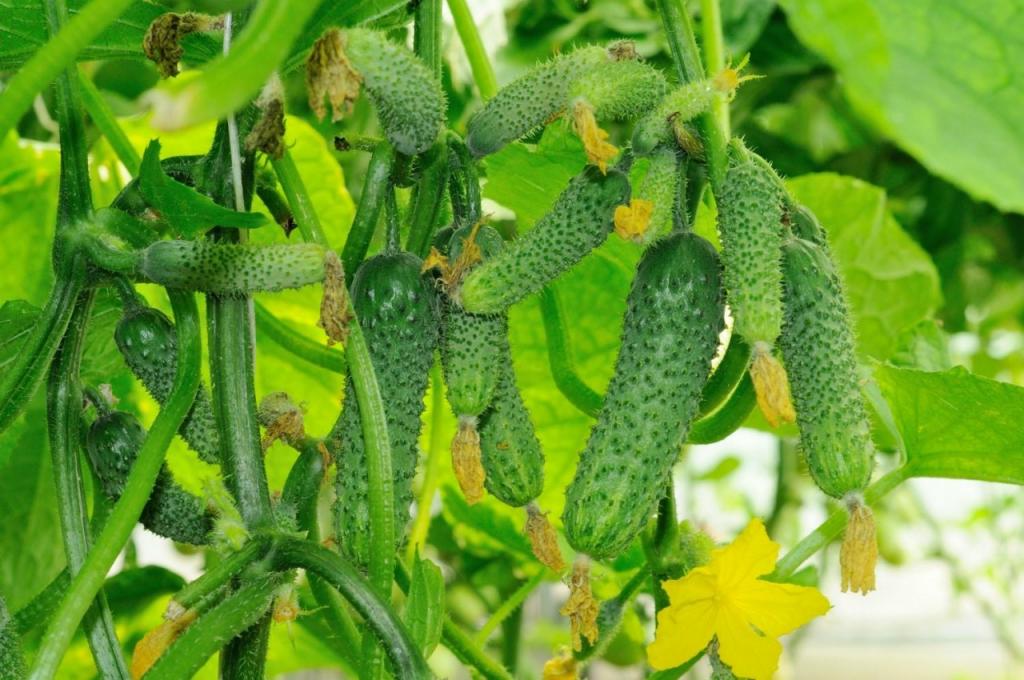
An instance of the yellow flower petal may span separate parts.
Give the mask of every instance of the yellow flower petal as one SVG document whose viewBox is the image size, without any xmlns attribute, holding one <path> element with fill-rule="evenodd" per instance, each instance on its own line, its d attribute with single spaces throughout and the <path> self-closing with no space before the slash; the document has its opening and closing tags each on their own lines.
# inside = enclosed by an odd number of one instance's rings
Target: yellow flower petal
<svg viewBox="0 0 1024 680">
<path fill-rule="evenodd" d="M 670 602 L 673 607 L 679 607 L 712 598 L 717 592 L 717 581 L 715 575 L 706 567 L 693 568 L 683 578 L 665 581 L 661 584 L 663 589 L 669 597 Z"/>
<path fill-rule="evenodd" d="M 782 646 L 776 639 L 758 634 L 744 618 L 740 610 L 733 606 L 725 606 L 720 608 L 715 631 L 719 644 L 719 657 L 730 666 L 735 676 L 752 680 L 771 680 L 777 668 Z"/>
<path fill-rule="evenodd" d="M 753 519 L 733 543 L 724 548 L 713 550 L 708 568 L 718 574 L 718 586 L 724 593 L 731 593 L 746 582 L 774 571 L 780 547 L 768 537 L 763 523 L 758 519 Z"/>
<path fill-rule="evenodd" d="M 706 647 L 714 634 L 717 618 L 716 612 L 717 606 L 713 599 L 703 599 L 680 607 L 673 605 L 659 612 L 655 639 L 647 648 L 648 663 L 655 669 L 668 669 L 684 663 Z"/>
<path fill-rule="evenodd" d="M 767 635 L 775 637 L 786 634 L 805 624 L 811 620 L 828 612 L 831 603 L 815 588 L 786 584 L 781 584 L 758 580 L 754 580 L 745 584 L 738 590 L 731 594 L 731 601 L 747 621 Z"/>
</svg>

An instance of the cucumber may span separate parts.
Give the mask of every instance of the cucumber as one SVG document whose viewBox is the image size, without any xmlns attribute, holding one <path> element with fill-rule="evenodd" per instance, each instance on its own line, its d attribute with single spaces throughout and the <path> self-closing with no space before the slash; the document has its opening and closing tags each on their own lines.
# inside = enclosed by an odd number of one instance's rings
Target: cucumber
<svg viewBox="0 0 1024 680">
<path fill-rule="evenodd" d="M 341 112 L 349 107 L 358 94 L 360 86 L 364 86 L 375 107 L 384 133 L 396 150 L 408 156 L 424 152 L 435 142 L 445 123 L 446 101 L 440 84 L 424 63 L 405 47 L 389 40 L 383 33 L 363 28 L 339 29 L 331 28 L 314 45 L 307 63 L 307 84 L 310 106 L 321 119 L 326 113 L 323 103 L 325 95 L 329 98 L 334 111 L 334 120 L 339 120 Z"/>
<path fill-rule="evenodd" d="M 242 296 L 254 292 L 273 292 L 318 283 L 323 280 L 326 250 L 323 246 L 311 243 L 280 245 L 248 245 L 181 240 L 168 240 L 157 242 L 139 252 L 136 271 L 144 280 L 170 288 L 186 289 L 227 296 Z"/>
<path fill-rule="evenodd" d="M 22 654 L 18 631 L 2 596 L 0 596 L 0 678 L 15 680 L 20 680 L 28 675 Z"/>
<path fill-rule="evenodd" d="M 699 406 L 702 389 L 707 381 L 724 321 L 724 306 L 718 257 L 710 243 L 691 233 L 677 232 L 651 246 L 640 261 L 628 300 L 620 350 L 603 405 L 567 493 L 563 521 L 569 542 L 575 550 L 597 559 L 613 558 L 627 549 L 654 511 Z"/>
<path fill-rule="evenodd" d="M 91 465 L 104 493 L 111 501 L 116 502 L 124 491 L 127 478 L 147 435 L 146 430 L 133 415 L 120 411 L 106 410 L 91 424 L 85 439 L 85 448 Z M 150 531 L 178 542 L 196 545 L 205 545 L 213 525 L 213 517 L 206 509 L 203 501 L 184 490 L 175 482 L 165 465 L 158 475 L 155 486 L 141 516 L 141 522 Z"/>
<path fill-rule="evenodd" d="M 552 209 L 528 232 L 497 255 L 470 272 L 454 295 L 466 311 L 473 313 L 500 313 L 516 302 L 535 292 L 577 263 L 606 239 L 612 227 L 615 207 L 629 202 L 630 188 L 627 177 L 614 168 L 603 175 L 596 167 L 588 167 L 574 178 L 558 198 Z"/>
<path fill-rule="evenodd" d="M 140 304 L 129 303 L 122 318 L 115 328 L 115 341 L 128 367 L 158 403 L 163 404 L 170 394 L 177 370 L 177 337 L 173 323 L 162 311 Z M 179 429 L 179 433 L 188 445 L 207 463 L 220 464 L 220 442 L 209 394 L 204 386 L 200 385 L 192 406 Z"/>
<path fill-rule="evenodd" d="M 412 498 L 412 483 L 416 468 L 423 402 L 439 334 L 437 303 L 432 282 L 421 274 L 421 260 L 410 253 L 386 252 L 364 261 L 356 273 L 351 292 L 353 305 L 363 330 L 387 412 L 394 482 L 396 542 L 403 540 Z M 327 438 L 327 446 L 334 455 L 339 471 L 336 480 L 337 501 L 334 507 L 337 538 L 341 552 L 365 570 L 371 549 L 395 549 L 399 546 L 369 546 L 368 487 L 363 436 L 358 404 L 350 378 L 346 380 L 346 399 L 340 415 Z"/>
<path fill-rule="evenodd" d="M 854 340 L 848 307 L 837 272 L 826 251 L 820 245 L 794 237 L 784 244 L 785 322 L 780 340 L 795 403 L 802 451 L 813 480 L 824 493 L 844 501 L 850 516 L 840 553 L 842 590 L 866 593 L 875 588 L 874 570 L 878 552 L 874 521 L 871 511 L 864 503 L 863 492 L 870 481 L 874 466 L 874 452 L 866 406 L 859 385 Z"/>
<path fill-rule="evenodd" d="M 465 143 L 475 157 L 480 157 L 496 152 L 509 143 L 525 136 L 563 113 L 567 105 L 571 85 L 592 67 L 608 62 L 612 58 L 604 48 L 597 46 L 588 46 L 557 57 L 535 68 L 503 88 L 478 112 L 468 122 Z"/>
<path fill-rule="evenodd" d="M 681 170 L 678 156 L 675 150 L 667 146 L 660 146 L 651 153 L 647 170 L 639 184 L 635 189 L 629 206 L 617 206 L 614 215 L 615 231 L 621 238 L 643 244 L 649 244 L 673 230 L 673 213 L 676 203 Z"/>
</svg>

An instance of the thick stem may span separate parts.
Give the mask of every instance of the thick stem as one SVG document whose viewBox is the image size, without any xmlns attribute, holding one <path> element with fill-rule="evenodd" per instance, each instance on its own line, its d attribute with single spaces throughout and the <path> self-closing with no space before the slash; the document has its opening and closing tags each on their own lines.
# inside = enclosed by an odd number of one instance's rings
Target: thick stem
<svg viewBox="0 0 1024 680">
<path fill-rule="evenodd" d="M 113 112 L 90 78 L 79 70 L 78 75 L 82 103 L 90 118 L 108 142 L 120 161 L 132 176 L 137 176 L 141 162 L 141 158 L 122 128 L 118 123 Z"/>
<path fill-rule="evenodd" d="M 265 555 L 272 545 L 268 538 L 256 537 L 249 541 L 239 550 L 229 555 L 209 568 L 198 578 L 188 584 L 174 596 L 173 601 L 185 609 L 191 609 L 197 607 L 204 599 L 226 585 L 246 567 Z"/>
<path fill-rule="evenodd" d="M 454 21 L 456 29 L 470 64 L 474 79 L 482 99 L 486 101 L 494 97 L 498 90 L 496 77 L 466 0 L 448 0 L 448 5 Z"/>
<path fill-rule="evenodd" d="M 347 369 L 347 362 L 344 353 L 314 341 L 294 329 L 286 322 L 280 320 L 264 306 L 258 302 L 254 304 L 256 322 L 259 330 L 275 343 L 295 356 L 313 365 L 335 373 L 344 374 Z"/>
<path fill-rule="evenodd" d="M 442 25 L 442 0 L 421 0 L 416 7 L 414 26 L 414 50 L 421 60 L 426 64 L 437 80 L 441 81 L 442 61 L 441 29 Z"/>
<path fill-rule="evenodd" d="M 307 190 L 300 174 L 287 147 L 281 158 L 276 160 L 272 160 L 272 164 L 296 223 L 305 241 L 317 243 L 324 246 L 328 246 L 327 240 Z"/>
<path fill-rule="evenodd" d="M 130 535 L 142 512 L 161 468 L 166 450 L 192 405 L 199 384 L 201 348 L 198 314 L 193 296 L 171 290 L 169 294 L 176 324 L 178 352 L 176 376 L 169 396 L 153 423 L 128 477 L 124 492 L 112 510 L 102 532 L 86 557 L 81 570 L 75 577 L 45 635 L 31 676 L 32 680 L 44 680 L 52 677 L 81 619 L 103 584 L 104 577 Z"/>
<path fill-rule="evenodd" d="M 736 333 L 732 333 L 729 339 L 727 348 L 721 360 L 702 391 L 699 413 L 700 418 L 717 410 L 734 391 L 746 372 L 750 361 L 751 351 L 749 345 Z"/>
<path fill-rule="evenodd" d="M 406 243 L 406 250 L 424 258 L 428 251 L 437 226 L 447 184 L 449 172 L 448 147 L 443 138 L 420 158 L 423 169 L 413 195 L 409 211 L 409 231 Z"/>
<path fill-rule="evenodd" d="M 686 442 L 693 444 L 705 444 L 720 441 L 740 428 L 746 420 L 756 403 L 756 396 L 750 376 L 744 373 L 741 380 L 733 393 L 717 411 L 697 420 L 692 424 Z"/>
<path fill-rule="evenodd" d="M 367 168 L 361 198 L 353 222 L 341 254 L 347 285 L 351 285 L 356 269 L 365 257 L 375 230 L 385 198 L 385 194 L 389 189 L 394 157 L 391 147 L 385 142 L 380 142 L 374 149 Z"/>
</svg>

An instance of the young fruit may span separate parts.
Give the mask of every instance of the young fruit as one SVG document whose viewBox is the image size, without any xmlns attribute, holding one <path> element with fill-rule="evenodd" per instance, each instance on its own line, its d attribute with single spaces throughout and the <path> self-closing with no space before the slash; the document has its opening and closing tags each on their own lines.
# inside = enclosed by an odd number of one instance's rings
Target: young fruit
<svg viewBox="0 0 1024 680">
<path fill-rule="evenodd" d="M 387 413 L 394 483 L 395 540 L 402 541 L 408 520 L 418 451 L 417 445 L 424 396 L 438 340 L 437 304 L 432 283 L 421 275 L 421 260 L 408 253 L 387 251 L 364 262 L 356 273 L 352 288 L 352 303 L 363 330 Z M 337 501 L 334 509 L 340 551 L 365 569 L 370 555 L 368 491 L 364 442 L 359 409 L 352 384 L 348 378 L 344 407 L 327 440 L 328 447 L 335 456 L 339 472 L 336 482 Z M 376 546 L 372 549 L 393 549 L 397 546 Z"/>
<path fill-rule="evenodd" d="M 425 64 L 406 48 L 388 39 L 383 33 L 361 28 L 330 29 L 314 45 L 307 63 L 307 85 L 311 107 L 321 119 L 326 113 L 323 101 L 326 95 L 332 105 L 334 120 L 338 120 L 350 107 L 358 96 L 360 87 L 364 87 L 375 107 L 383 130 L 391 144 L 402 154 L 413 155 L 426 151 L 435 141 L 444 124 L 446 104 L 442 89 Z"/>
<path fill-rule="evenodd" d="M 313 243 L 281 245 L 244 245 L 182 240 L 159 241 L 138 253 L 137 273 L 145 280 L 171 288 L 195 290 L 222 295 L 244 295 L 254 292 L 271 292 L 300 287 L 321 282 L 324 276 L 325 247 Z"/>
<path fill-rule="evenodd" d="M 119 499 L 124 490 L 127 478 L 147 435 L 146 430 L 133 415 L 124 412 L 107 410 L 98 417 L 90 427 L 86 436 L 85 447 L 93 470 L 106 496 L 112 501 Z M 214 520 L 206 510 L 203 501 L 184 490 L 175 481 L 165 466 L 161 471 L 141 517 L 142 524 L 152 532 L 179 542 L 200 545 L 206 544 Z"/>
<path fill-rule="evenodd" d="M 681 169 L 677 152 L 669 146 L 660 146 L 651 153 L 647 169 L 638 187 L 634 190 L 630 205 L 616 207 L 614 215 L 615 231 L 621 238 L 643 244 L 649 244 L 670 232 L 673 227 L 673 211 L 676 204 Z"/>
<path fill-rule="evenodd" d="M 530 294 L 535 292 L 577 263 L 606 239 L 612 227 L 615 206 L 628 203 L 630 196 L 629 182 L 625 174 L 613 169 L 604 174 L 594 167 L 588 167 L 575 177 L 558 198 L 552 209 L 529 231 L 497 255 L 470 272 L 455 295 L 465 310 L 472 313 L 498 313 Z"/>
<path fill-rule="evenodd" d="M 173 323 L 162 311 L 140 304 L 127 304 L 124 315 L 115 329 L 115 341 L 128 367 L 157 402 L 163 404 L 170 394 L 177 370 L 177 339 Z M 201 384 L 191 408 L 178 432 L 185 441 L 206 462 L 217 465 L 220 461 L 220 441 L 208 392 Z"/>
<path fill-rule="evenodd" d="M 613 58 L 606 49 L 598 46 L 588 46 L 555 58 L 535 68 L 503 88 L 479 111 L 470 120 L 467 127 L 466 145 L 477 158 L 496 152 L 509 143 L 523 137 L 561 115 L 567 106 L 570 87 L 580 76 L 595 66 L 606 63 Z"/>
<path fill-rule="evenodd" d="M 8 678 L 12 680 L 20 680 L 25 677 L 27 672 L 22 654 L 18 631 L 2 596 L 0 596 L 0 678 Z"/>
<path fill-rule="evenodd" d="M 847 304 L 838 275 L 826 252 L 814 243 L 794 238 L 784 244 L 785 320 L 780 342 L 795 403 L 803 453 L 813 480 L 827 495 L 845 500 L 852 514 L 841 556 L 843 567 L 843 589 L 866 592 L 874 588 L 874 563 L 877 551 L 870 511 L 863 503 L 861 494 L 870 481 L 874 463 L 870 426 L 858 379 L 855 346 Z"/>
<path fill-rule="evenodd" d="M 783 235 L 783 207 L 786 199 L 773 172 L 766 163 L 738 157 L 731 163 L 717 199 L 719 231 L 723 248 L 724 278 L 735 331 L 751 346 L 753 353 L 751 370 L 759 405 L 769 423 L 774 426 L 783 421 L 793 422 L 794 416 L 784 369 L 773 355 L 773 347 L 782 327 L 782 275 L 780 258 Z"/>
</svg>

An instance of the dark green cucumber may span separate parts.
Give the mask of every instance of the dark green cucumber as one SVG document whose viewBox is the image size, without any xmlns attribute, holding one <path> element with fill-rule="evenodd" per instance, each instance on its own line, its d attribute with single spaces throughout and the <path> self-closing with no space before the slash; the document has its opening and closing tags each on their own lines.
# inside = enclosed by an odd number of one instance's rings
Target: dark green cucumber
<svg viewBox="0 0 1024 680">
<path fill-rule="evenodd" d="M 118 411 L 107 411 L 99 416 L 90 427 L 86 436 L 86 451 L 94 472 L 106 496 L 115 503 L 124 491 L 127 478 L 147 435 L 145 428 L 129 413 Z M 213 517 L 206 509 L 203 501 L 184 490 L 177 484 L 165 466 L 159 474 L 155 486 L 142 514 L 141 523 L 152 532 L 179 542 L 200 545 L 206 544 L 213 525 Z"/>
<path fill-rule="evenodd" d="M 724 322 L 724 306 L 718 257 L 710 243 L 691 233 L 677 232 L 651 246 L 640 261 L 628 300 L 620 350 L 602 408 L 580 460 L 575 476 L 567 491 L 563 522 L 568 540 L 573 548 L 598 560 L 614 557 L 626 549 L 654 512 L 699 405 Z"/>
<path fill-rule="evenodd" d="M 438 340 L 438 315 L 433 283 L 421 274 L 422 260 L 408 253 L 386 252 L 364 262 L 356 273 L 351 292 L 353 304 L 368 346 L 387 413 L 394 483 L 396 542 L 404 539 L 412 496 L 412 483 L 416 468 L 423 401 Z M 395 549 L 399 546 L 370 546 L 369 541 L 369 512 L 365 449 L 359 410 L 352 385 L 348 378 L 344 407 L 327 440 L 330 450 L 334 453 L 339 472 L 336 482 L 335 526 L 340 550 L 362 568 L 368 566 L 370 550 Z"/>
<path fill-rule="evenodd" d="M 27 670 L 24 663 L 18 631 L 2 596 L 0 596 L 0 677 L 9 680 L 20 680 L 26 676 Z"/>
<path fill-rule="evenodd" d="M 478 429 L 480 437 L 481 461 L 486 474 L 485 489 L 500 501 L 514 507 L 524 506 L 539 496 L 543 490 L 544 478 L 544 456 L 529 413 L 517 388 L 512 360 L 507 341 L 503 341 L 497 363 L 500 370 L 500 377 L 489 408 L 479 420 Z"/>
<path fill-rule="evenodd" d="M 529 231 L 498 254 L 472 271 L 463 282 L 457 294 L 459 300 L 465 310 L 472 313 L 498 313 L 530 294 L 538 291 L 581 260 L 592 250 L 605 241 L 612 228 L 615 207 L 630 202 L 630 188 L 627 176 L 612 168 L 605 175 L 591 165 L 574 178 L 558 198 L 552 209 Z"/>
<path fill-rule="evenodd" d="M 447 398 L 456 417 L 479 416 L 490 405 L 501 371 L 501 348 L 507 343 L 508 325 L 507 314 L 472 314 L 464 311 L 445 296 L 442 309 L 441 359 L 447 391 Z M 485 262 L 503 249 L 502 237 L 492 227 L 480 226 L 473 240 Z M 449 263 L 455 262 L 463 252 L 463 245 L 473 232 L 472 225 L 458 229 L 451 237 L 448 257 Z"/>
<path fill-rule="evenodd" d="M 828 495 L 840 498 L 850 492 L 863 490 L 870 481 L 874 463 L 870 426 L 857 374 L 856 352 L 848 307 L 839 277 L 826 252 L 819 245 L 800 239 L 791 239 L 784 244 L 785 302 L 785 322 L 780 342 L 796 410 L 802 449 L 814 482 Z"/>
<path fill-rule="evenodd" d="M 783 196 L 777 182 L 765 165 L 741 160 L 730 165 L 720 193 L 717 197 L 719 230 L 723 248 L 724 279 L 730 307 L 734 318 L 734 328 L 755 350 L 759 342 L 773 347 L 782 326 L 782 290 L 781 251 L 783 232 Z"/>
<path fill-rule="evenodd" d="M 495 152 L 507 144 L 523 137 L 557 117 L 567 108 L 570 87 L 583 74 L 595 66 L 608 62 L 611 58 L 607 50 L 597 46 L 588 46 L 555 58 L 535 68 L 503 88 L 478 112 L 470 119 L 467 128 L 466 145 L 477 158 Z"/>
<path fill-rule="evenodd" d="M 171 392 L 177 369 L 177 339 L 173 323 L 162 311 L 143 305 L 129 305 L 115 330 L 115 341 L 127 365 L 154 399 L 162 405 Z M 209 394 L 201 384 L 191 409 L 179 429 L 179 433 L 185 441 L 205 461 L 212 464 L 220 464 L 220 442 Z"/>
</svg>

